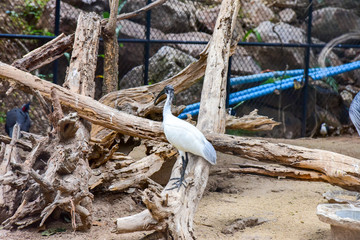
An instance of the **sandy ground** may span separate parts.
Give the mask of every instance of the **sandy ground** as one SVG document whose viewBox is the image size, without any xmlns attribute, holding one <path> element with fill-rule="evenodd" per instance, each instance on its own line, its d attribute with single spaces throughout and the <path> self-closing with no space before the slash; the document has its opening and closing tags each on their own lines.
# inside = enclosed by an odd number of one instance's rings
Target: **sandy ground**
<svg viewBox="0 0 360 240">
<path fill-rule="evenodd" d="M 234 156 L 218 153 L 218 164 L 212 170 L 207 189 L 201 202 L 194 223 L 195 236 L 199 239 L 228 239 L 261 240 L 273 239 L 278 240 L 311 240 L 330 239 L 330 226 L 319 220 L 316 214 L 316 208 L 319 203 L 326 202 L 321 194 L 329 190 L 340 189 L 325 183 L 296 181 L 288 179 L 281 179 L 252 175 L 234 174 L 226 173 L 228 168 L 234 163 L 247 161 Z M 69 223 L 57 221 L 48 221 L 46 228 L 65 228 L 67 231 L 43 238 L 40 230 L 35 228 L 14 231 L 0 230 L 0 239 L 18 240 L 22 239 L 33 240 L 42 238 L 63 240 L 68 239 L 76 240 L 85 239 L 102 239 L 106 240 L 119 239 L 129 240 L 138 239 L 145 236 L 145 232 L 126 234 L 117 234 L 113 232 L 115 226 L 114 222 L 116 218 L 140 212 L 143 208 L 139 199 L 140 194 L 135 194 L 120 193 L 122 194 L 95 195 L 94 206 L 94 225 L 89 232 L 73 232 Z M 281 142 L 313 148 L 329 150 L 355 157 L 360 157 L 360 137 L 337 137 L 335 138 L 281 140 L 271 139 L 272 142 Z M 254 217 L 267 220 L 265 223 L 228 234 L 221 233 L 223 229 L 236 219 Z M 218 174 L 219 170 L 223 174 Z"/>
</svg>

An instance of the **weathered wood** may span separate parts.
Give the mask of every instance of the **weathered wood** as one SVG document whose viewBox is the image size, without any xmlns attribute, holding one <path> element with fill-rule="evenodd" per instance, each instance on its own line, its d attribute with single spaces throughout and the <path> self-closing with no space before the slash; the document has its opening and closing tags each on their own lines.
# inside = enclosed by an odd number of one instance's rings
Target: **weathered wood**
<svg viewBox="0 0 360 240">
<path fill-rule="evenodd" d="M 152 141 L 147 141 L 145 144 L 149 150 L 149 155 L 141 159 L 136 160 L 131 158 L 128 156 L 124 156 L 120 158 L 115 156 L 105 164 L 93 170 L 96 174 L 91 177 L 90 182 L 91 189 L 102 187 L 103 191 L 120 191 L 132 186 L 136 186 L 144 182 L 157 171 L 159 171 L 164 162 L 168 159 L 174 157 L 177 153 L 170 144 L 160 143 Z"/>
<path fill-rule="evenodd" d="M 75 34 L 71 34 L 67 36 L 62 34 L 57 37 L 43 46 L 27 54 L 22 58 L 14 61 L 13 66 L 26 71 L 32 71 L 41 67 L 61 57 L 64 53 L 69 51 L 73 48 L 74 38 Z M 116 17 L 117 21 L 134 17 L 153 8 L 166 2 L 166 0 L 158 0 L 149 4 L 144 7 L 133 12 L 121 14 Z M 101 25 L 104 26 L 108 23 L 108 19 L 101 19 Z"/>
<path fill-rule="evenodd" d="M 271 130 L 276 126 L 282 124 L 271 119 L 266 116 L 262 116 L 257 114 L 258 110 L 256 109 L 250 113 L 240 118 L 230 115 L 226 115 L 226 129 L 238 129 L 254 131 L 267 131 Z"/>
<path fill-rule="evenodd" d="M 18 124 L 15 124 L 13 131 L 13 136 L 10 143 L 6 145 L 2 144 L 0 159 L 2 160 L 0 166 L 0 214 L 0 222 L 2 222 L 14 214 L 19 204 L 16 200 L 19 190 L 3 183 L 9 179 L 14 180 L 16 179 L 9 177 L 14 175 L 12 172 L 12 163 L 18 163 L 18 151 L 16 145 L 16 143 L 20 137 L 20 128 Z"/>
<path fill-rule="evenodd" d="M 70 51 L 72 49 L 72 45 L 74 41 L 74 34 L 66 36 L 65 34 L 60 34 L 60 35 L 42 46 L 30 52 L 24 56 L 20 59 L 14 61 L 12 65 L 17 68 L 27 71 L 32 71 L 46 65 L 59 58 L 66 52 Z"/>
<path fill-rule="evenodd" d="M 204 132 L 212 132 L 223 133 L 225 130 L 225 112 L 226 82 L 228 66 L 228 61 L 230 54 L 231 39 L 233 30 L 240 5 L 240 1 L 236 0 L 226 0 L 222 2 L 212 39 L 209 45 L 209 49 L 206 68 L 197 127 Z M 187 188 L 180 188 L 179 190 L 156 192 L 146 191 L 143 200 L 147 207 L 153 219 L 157 220 L 162 230 L 167 232 L 168 238 L 177 239 L 193 239 L 193 221 L 194 215 L 206 185 L 209 173 L 209 163 L 200 157 L 189 154 L 189 162 L 187 168 Z M 179 177 L 182 159 L 179 157 L 173 168 L 171 178 Z M 124 229 L 123 225 L 125 221 L 134 221 L 134 219 L 122 218 L 118 218 L 117 223 L 118 231 L 132 231 L 136 229 Z M 164 189 L 168 189 L 172 188 L 172 184 L 170 181 Z M 143 225 L 148 227 L 149 223 L 143 223 Z"/>
<path fill-rule="evenodd" d="M 302 170 L 290 167 L 280 166 L 282 165 L 268 164 L 253 164 L 247 163 L 245 164 L 236 164 L 239 168 L 229 168 L 229 171 L 234 173 L 255 174 L 268 176 L 282 178 L 291 178 L 300 180 L 313 181 L 329 182 L 328 177 L 324 174 L 319 172 L 308 170 Z"/>
<path fill-rule="evenodd" d="M 73 92 L 93 98 L 95 93 L 95 74 L 98 50 L 99 40 L 101 27 L 100 24 L 100 17 L 94 13 L 82 14 L 79 17 L 78 23 L 75 34 L 75 39 L 69 67 L 67 71 L 66 79 L 63 85 Z"/>
<path fill-rule="evenodd" d="M 118 56 L 119 46 L 117 41 L 116 28 L 116 17 L 119 5 L 119 0 L 110 0 L 110 16 L 107 23 L 104 27 L 102 32 L 104 43 L 104 67 L 103 90 L 103 95 L 104 95 L 110 92 L 117 91 L 118 89 Z"/>
<path fill-rule="evenodd" d="M 321 150 L 310 149 L 283 144 L 276 144 L 263 140 L 225 135 L 221 134 L 206 134 L 207 139 L 211 142 L 217 151 L 227 153 L 267 162 L 269 161 L 286 165 L 293 166 L 306 169 L 314 169 L 329 176 L 329 183 L 351 190 L 360 190 L 360 183 L 357 169 L 360 164 L 359 160 L 354 158 L 339 154 Z M 166 139 L 161 128 L 161 123 L 138 117 L 119 111 L 104 105 L 90 98 L 76 94 L 71 94 L 64 89 L 49 82 L 40 79 L 30 74 L 3 63 L 0 63 L 0 77 L 17 84 L 20 89 L 31 93 L 33 89 L 37 89 L 46 98 L 50 99 L 50 92 L 52 87 L 57 90 L 61 104 L 76 110 L 79 116 L 91 122 L 116 131 L 126 135 L 159 141 L 166 142 Z"/>
<path fill-rule="evenodd" d="M 318 149 L 311 149 L 303 147 L 279 143 L 277 144 L 271 143 L 265 140 L 232 136 L 228 135 L 214 134 L 207 134 L 206 136 L 209 141 L 213 144 L 217 151 L 236 155 L 269 163 L 269 162 L 279 164 L 304 170 L 311 170 L 327 176 L 325 180 L 331 184 L 336 185 L 349 190 L 360 191 L 360 175 L 358 170 L 360 166 L 360 160 L 355 158 L 332 152 Z"/>
<path fill-rule="evenodd" d="M 53 104 L 53 110 L 50 114 L 50 118 L 54 127 L 52 132 L 38 141 L 24 163 L 19 163 L 17 167 L 24 174 L 21 178 L 21 189 L 27 190 L 27 194 L 21 198 L 21 203 L 14 214 L 2 223 L 6 228 L 23 227 L 40 220 L 40 227 L 57 207 L 71 213 L 72 224 L 74 229 L 87 229 L 91 228 L 92 195 L 89 191 L 89 179 L 91 175 L 91 170 L 86 159 L 90 139 L 89 126 L 74 113 L 64 116 L 56 88 L 51 88 L 46 90 Z M 75 37 L 73 56 L 65 82 L 69 94 L 79 93 L 90 96 L 94 96 L 94 75 L 96 63 L 100 26 L 100 18 L 90 12 L 90 14 L 80 14 Z M 40 160 L 47 163 L 40 172 L 34 166 Z M 14 187 L 8 180 L 9 186 Z"/>
<path fill-rule="evenodd" d="M 91 122 L 127 135 L 148 139 L 162 141 L 166 141 L 165 137 L 161 129 L 161 123 L 131 115 L 117 110 L 100 103 L 92 98 L 69 92 L 69 91 L 64 88 L 41 79 L 29 73 L 20 70 L 4 63 L 0 63 L 0 77 L 8 80 L 9 81 L 22 91 L 30 93 L 34 90 L 38 90 L 44 98 L 51 99 L 51 89 L 55 89 L 58 95 L 61 105 L 76 110 L 79 116 Z"/>
</svg>

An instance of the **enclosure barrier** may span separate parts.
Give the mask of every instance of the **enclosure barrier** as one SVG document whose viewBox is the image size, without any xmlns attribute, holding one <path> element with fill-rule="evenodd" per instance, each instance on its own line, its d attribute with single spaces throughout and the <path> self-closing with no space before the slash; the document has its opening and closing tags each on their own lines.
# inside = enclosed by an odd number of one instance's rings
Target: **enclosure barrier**
<svg viewBox="0 0 360 240">
<path fill-rule="evenodd" d="M 254 82 L 262 81 L 272 77 L 284 75 L 289 76 L 296 73 L 303 73 L 297 76 L 275 81 L 277 82 L 265 84 L 244 90 L 229 94 L 229 106 L 234 105 L 240 102 L 256 98 L 273 93 L 276 90 L 285 90 L 294 87 L 294 81 L 302 82 L 304 78 L 304 70 L 300 69 L 295 69 L 297 70 L 282 71 L 252 75 L 250 76 L 244 76 L 231 79 L 231 80 L 235 79 L 232 83 L 232 85 Z M 354 70 L 360 68 L 360 60 L 355 62 L 346 64 L 338 66 L 325 68 L 314 68 L 309 70 L 309 76 L 314 80 L 319 80 L 325 77 L 329 77 Z M 178 117 L 184 120 L 187 116 L 187 114 L 191 114 L 193 116 L 198 114 L 199 112 L 200 103 L 193 103 L 195 104 L 188 105 Z"/>
</svg>

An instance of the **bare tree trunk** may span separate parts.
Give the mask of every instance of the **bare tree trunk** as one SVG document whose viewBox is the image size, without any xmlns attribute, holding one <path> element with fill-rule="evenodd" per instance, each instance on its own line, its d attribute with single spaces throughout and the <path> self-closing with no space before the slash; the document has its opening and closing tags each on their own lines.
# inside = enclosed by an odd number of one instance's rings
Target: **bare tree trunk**
<svg viewBox="0 0 360 240">
<path fill-rule="evenodd" d="M 210 164 L 200 157 L 189 154 L 190 159 L 187 168 L 187 187 L 179 190 L 156 192 L 146 191 L 143 200 L 148 209 L 140 214 L 134 215 L 134 219 L 124 218 L 117 219 L 117 228 L 119 232 L 132 231 L 131 226 L 126 223 L 130 222 L 139 221 L 138 217 L 144 218 L 143 214 L 151 214 L 152 218 L 158 222 L 157 230 L 165 231 L 170 238 L 177 239 L 194 239 L 193 230 L 193 219 L 207 182 L 209 173 Z M 221 8 L 212 39 L 209 46 L 209 53 L 203 86 L 199 118 L 197 127 L 204 132 L 212 132 L 223 133 L 225 130 L 225 111 L 226 83 L 228 64 L 230 53 L 231 38 L 234 25 L 240 5 L 239 0 L 226 0 L 222 2 Z M 173 168 L 171 178 L 180 176 L 181 162 L 181 158 L 179 157 Z M 150 217 L 146 219 L 150 219 L 150 223 L 143 223 L 144 226 L 149 227 L 153 221 Z M 170 181 L 164 189 L 168 189 L 172 187 L 172 183 Z"/>
<path fill-rule="evenodd" d="M 68 35 L 70 36 L 65 36 L 65 34 L 60 34 L 59 36 L 40 47 L 32 51 L 27 54 L 22 58 L 14 61 L 12 65 L 18 68 L 29 72 L 39 68 L 49 63 L 50 63 L 59 58 L 66 52 L 71 51 L 74 40 L 74 34 Z"/>
<path fill-rule="evenodd" d="M 41 67 L 61 57 L 64 53 L 69 51 L 72 49 L 74 41 L 74 33 L 67 36 L 62 34 L 57 37 L 49 42 L 27 54 L 22 58 L 14 61 L 13 66 L 26 71 L 32 71 Z M 166 2 L 166 0 L 157 0 L 149 4 L 144 7 L 133 12 L 121 14 L 116 17 L 116 21 L 120 21 L 126 19 L 134 17 Z M 108 19 L 102 19 L 100 24 L 104 27 L 108 24 Z"/>
<path fill-rule="evenodd" d="M 40 225 L 41 227 L 48 217 L 58 208 L 65 210 L 71 214 L 73 229 L 87 229 L 91 228 L 92 195 L 89 191 L 89 181 L 91 173 L 86 157 L 90 140 L 89 125 L 77 117 L 77 113 L 71 113 L 64 117 L 57 93 L 56 88 L 51 88 L 49 94 L 52 101 L 54 110 L 50 115 L 50 120 L 55 128 L 47 136 L 35 141 L 35 146 L 24 162 L 17 163 L 15 167 L 20 170 L 11 169 L 2 183 L 16 189 L 24 190 L 19 198 L 21 202 L 13 215 L 5 220 L 2 224 L 7 228 L 17 227 L 21 228 L 41 220 Z M 73 55 L 65 84 L 69 89 L 71 94 L 79 93 L 90 96 L 94 96 L 94 81 L 100 26 L 100 19 L 96 14 L 80 14 L 75 37 Z M 34 166 L 40 162 L 47 162 L 41 170 Z M 16 176 L 17 171 L 22 173 Z M 14 180 L 10 179 L 16 179 L 16 185 Z"/>
<path fill-rule="evenodd" d="M 274 144 L 264 140 L 232 136 L 221 134 L 206 134 L 207 139 L 211 142 L 217 151 L 236 155 L 267 162 L 274 162 L 299 168 L 314 169 L 329 176 L 329 183 L 351 190 L 360 190 L 360 180 L 358 172 L 359 160 L 351 157 L 323 150 L 311 149 L 284 144 Z M 65 89 L 61 87 L 40 79 L 32 75 L 0 62 L 0 77 L 10 82 L 18 88 L 24 91 L 32 93 L 32 89 L 37 90 L 46 98 L 50 99 L 51 88 L 56 89 L 60 101 L 62 105 L 73 109 L 77 112 L 79 116 L 91 122 L 116 131 L 126 135 L 159 141 L 166 142 L 166 139 L 161 128 L 161 123 L 138 117 L 125 113 L 104 105 L 93 99 L 73 93 L 72 95 Z"/>
<path fill-rule="evenodd" d="M 119 48 L 117 40 L 116 31 L 116 20 L 117 12 L 119 4 L 119 0 L 109 0 L 110 4 L 110 15 L 109 19 L 107 23 L 103 29 L 102 33 L 104 41 L 104 68 L 103 91 L 103 95 L 118 90 L 118 52 Z"/>
</svg>

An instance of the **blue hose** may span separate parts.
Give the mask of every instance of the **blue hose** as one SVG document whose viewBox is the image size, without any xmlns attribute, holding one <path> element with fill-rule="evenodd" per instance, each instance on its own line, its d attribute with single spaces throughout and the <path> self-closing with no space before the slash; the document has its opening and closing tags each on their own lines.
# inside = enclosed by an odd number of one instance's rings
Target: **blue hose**
<svg viewBox="0 0 360 240">
<path fill-rule="evenodd" d="M 288 76 L 296 76 L 304 74 L 304 70 L 302 69 L 294 69 L 296 70 L 279 71 L 262 73 L 258 74 L 243 76 L 235 77 L 230 79 L 230 86 L 232 86 L 240 84 L 251 83 L 256 82 L 263 81 L 269 78 L 277 78 L 283 76 L 283 75 Z M 313 72 L 321 70 L 321 68 L 313 68 L 309 69 L 309 72 Z"/>
<path fill-rule="evenodd" d="M 244 101 L 263 96 L 269 94 L 273 93 L 275 89 L 283 90 L 291 88 L 294 86 L 294 81 L 302 82 L 304 76 L 302 75 L 297 76 L 281 80 L 274 83 L 270 83 L 258 86 L 230 94 L 229 99 L 229 105 L 233 105 L 238 103 Z M 309 72 L 309 76 L 314 80 L 318 80 L 323 78 L 340 74 L 346 72 L 354 70 L 360 68 L 360 61 L 350 63 L 338 66 L 325 68 L 321 69 L 317 69 Z M 197 115 L 199 111 L 200 103 L 193 103 L 195 104 L 188 105 L 178 117 L 184 119 L 187 114 Z"/>
</svg>

